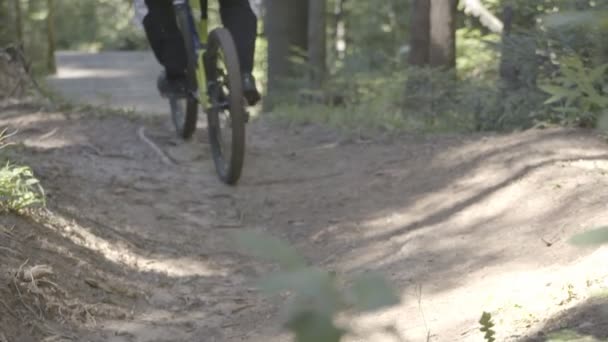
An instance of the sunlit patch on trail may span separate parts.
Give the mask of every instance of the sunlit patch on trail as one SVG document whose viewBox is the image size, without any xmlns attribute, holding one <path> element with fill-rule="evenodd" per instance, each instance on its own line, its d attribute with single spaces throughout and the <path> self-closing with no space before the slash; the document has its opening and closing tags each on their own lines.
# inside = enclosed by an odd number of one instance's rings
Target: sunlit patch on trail
<svg viewBox="0 0 608 342">
<path fill-rule="evenodd" d="M 132 76 L 132 72 L 122 69 L 103 69 L 83 68 L 79 68 L 64 66 L 59 68 L 57 74 L 51 78 L 60 79 L 67 79 L 90 78 L 117 78 Z"/>
<path fill-rule="evenodd" d="M 36 218 L 42 225 L 58 233 L 62 236 L 70 240 L 75 244 L 93 251 L 100 254 L 109 261 L 119 264 L 128 266 L 135 271 L 142 272 L 154 272 L 173 277 L 212 276 L 223 276 L 227 273 L 224 270 L 215 268 L 204 262 L 188 257 L 172 258 L 164 256 L 160 257 L 146 256 L 123 243 L 107 240 L 92 233 L 92 229 L 83 226 L 74 221 L 59 214 L 49 211 L 45 211 L 38 214 Z"/>
</svg>

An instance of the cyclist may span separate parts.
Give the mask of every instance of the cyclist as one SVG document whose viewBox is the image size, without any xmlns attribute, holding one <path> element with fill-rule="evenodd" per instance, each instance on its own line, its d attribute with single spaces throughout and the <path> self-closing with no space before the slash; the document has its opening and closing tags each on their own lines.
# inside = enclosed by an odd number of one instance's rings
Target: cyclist
<svg viewBox="0 0 608 342">
<path fill-rule="evenodd" d="M 176 20 L 173 9 L 172 0 L 135 0 L 135 10 L 143 10 L 143 26 L 148 40 L 156 58 L 165 69 L 158 78 L 157 87 L 162 95 L 180 95 L 184 93 L 185 85 L 185 72 L 187 63 L 184 44 Z M 260 94 L 256 87 L 255 80 L 252 74 L 254 59 L 255 45 L 257 33 L 257 18 L 252 9 L 249 0 L 219 0 L 220 8 L 220 14 L 223 24 L 232 34 L 238 52 L 243 80 L 243 87 L 244 95 L 249 105 L 254 105 L 261 99 Z M 208 0 L 201 0 L 201 8 L 205 8 Z"/>
</svg>

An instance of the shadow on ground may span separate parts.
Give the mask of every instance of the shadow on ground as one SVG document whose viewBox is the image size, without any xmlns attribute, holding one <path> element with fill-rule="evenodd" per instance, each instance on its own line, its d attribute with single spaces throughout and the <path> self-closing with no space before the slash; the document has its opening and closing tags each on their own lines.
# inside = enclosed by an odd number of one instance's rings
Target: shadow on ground
<svg viewBox="0 0 608 342">
<path fill-rule="evenodd" d="M 604 296 L 597 298 L 592 298 L 550 319 L 539 332 L 530 337 L 522 339 L 521 342 L 567 341 L 604 341 L 608 340 L 608 297 Z"/>
</svg>

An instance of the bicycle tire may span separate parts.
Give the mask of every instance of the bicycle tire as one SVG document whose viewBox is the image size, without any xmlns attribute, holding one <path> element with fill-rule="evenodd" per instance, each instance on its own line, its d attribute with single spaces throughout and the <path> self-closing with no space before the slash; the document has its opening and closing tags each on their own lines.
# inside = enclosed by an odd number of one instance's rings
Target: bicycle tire
<svg viewBox="0 0 608 342">
<path fill-rule="evenodd" d="M 239 60 L 233 38 L 227 29 L 221 27 L 210 31 L 207 50 L 205 54 L 205 67 L 210 85 L 217 81 L 220 86 L 214 91 L 209 89 L 211 108 L 207 111 L 208 125 L 208 134 L 213 158 L 218 176 L 225 183 L 229 185 L 236 185 L 241 175 L 244 162 L 245 146 L 245 121 L 246 117 Z M 230 158 L 226 157 L 222 144 L 222 138 L 223 134 L 219 115 L 221 111 L 227 109 L 230 116 L 231 139 L 230 144 Z M 226 75 L 222 75 L 226 84 L 223 84 L 229 92 L 226 97 L 222 92 L 221 84 L 218 80 L 222 71 L 218 67 L 218 62 L 222 57 Z M 222 96 L 225 96 L 225 108 L 221 108 L 224 101 L 220 101 Z"/>
<path fill-rule="evenodd" d="M 176 98 L 169 98 L 172 118 L 177 134 L 184 139 L 190 139 L 193 135 L 196 129 L 198 117 L 198 101 L 195 97 L 198 91 L 196 75 L 197 70 L 197 55 L 194 44 L 196 38 L 193 33 L 191 27 L 191 14 L 187 5 L 179 5 L 174 7 L 177 24 L 182 36 L 187 57 L 186 74 L 186 80 L 188 88 L 188 93 L 185 98 L 185 113 L 178 113 L 180 109 Z M 178 116 L 184 114 L 183 119 Z"/>
</svg>

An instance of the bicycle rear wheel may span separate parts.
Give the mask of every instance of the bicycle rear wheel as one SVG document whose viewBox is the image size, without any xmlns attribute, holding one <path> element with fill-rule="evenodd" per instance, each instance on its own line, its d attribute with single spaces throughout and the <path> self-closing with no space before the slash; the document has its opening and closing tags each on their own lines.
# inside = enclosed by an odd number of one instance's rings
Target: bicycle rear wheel
<svg viewBox="0 0 608 342">
<path fill-rule="evenodd" d="M 197 38 L 192 27 L 192 20 L 189 8 L 185 5 L 174 6 L 177 23 L 184 41 L 187 58 L 186 77 L 188 92 L 185 97 L 169 97 L 172 120 L 178 135 L 184 139 L 190 139 L 196 130 L 198 115 L 198 101 L 196 97 L 198 87 L 196 78 L 197 60 L 197 55 L 195 47 L 195 40 Z"/>
<path fill-rule="evenodd" d="M 245 144 L 245 124 L 246 116 L 242 85 L 242 81 L 238 57 L 233 39 L 228 30 L 224 28 L 218 28 L 209 33 L 208 48 L 205 54 L 205 65 L 208 81 L 208 90 L 211 106 L 207 112 L 209 137 L 213 158 L 219 178 L 226 184 L 233 185 L 237 183 L 241 175 L 244 162 Z"/>
</svg>

